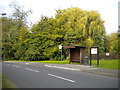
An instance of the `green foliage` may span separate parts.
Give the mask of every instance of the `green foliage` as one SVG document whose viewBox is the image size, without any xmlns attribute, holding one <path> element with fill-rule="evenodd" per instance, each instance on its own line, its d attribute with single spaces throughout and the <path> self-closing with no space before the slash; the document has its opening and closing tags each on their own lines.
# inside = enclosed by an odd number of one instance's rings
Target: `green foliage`
<svg viewBox="0 0 120 90">
<path fill-rule="evenodd" d="M 84 42 L 84 46 L 85 45 L 87 50 L 88 50 L 87 52 L 91 51 L 89 50 L 92 45 L 93 46 L 94 41 L 90 38 L 92 37 L 88 37 Z"/>
<path fill-rule="evenodd" d="M 109 40 L 107 41 L 103 38 L 101 37 L 107 37 L 106 34 L 104 26 L 104 22 L 105 21 L 101 20 L 100 14 L 96 11 L 87 11 L 80 9 L 76 7 L 72 7 L 67 9 L 61 10 L 63 9 L 56 10 L 55 18 L 51 17 L 50 18 L 43 16 L 41 16 L 41 20 L 36 24 L 35 23 L 29 31 L 28 28 L 26 24 L 25 24 L 29 11 L 23 11 L 23 9 L 19 6 L 13 5 L 15 11 L 13 14 L 13 18 L 3 18 L 3 23 L 4 23 L 2 27 L 3 29 L 3 55 L 4 55 L 8 58 L 12 58 L 24 60 L 34 61 L 39 60 L 45 59 L 56 60 L 60 60 L 61 50 L 59 50 L 58 46 L 60 45 L 64 46 L 65 45 L 73 45 L 86 46 L 87 48 L 86 52 L 89 52 L 89 48 L 92 46 L 97 46 L 100 48 L 100 52 L 105 52 L 109 50 L 108 46 L 107 48 L 105 43 L 110 41 Z M 62 50 L 63 55 L 62 59 L 66 59 L 69 55 L 69 50 L 65 49 Z M 117 49 L 116 47 L 117 41 L 115 41 L 113 45 L 112 42 L 110 48 L 113 47 L 115 51 Z"/>
<path fill-rule="evenodd" d="M 120 33 L 116 32 L 114 33 L 112 33 L 108 35 L 104 38 L 106 51 L 108 52 L 112 52 L 117 53 L 119 52 L 120 43 L 119 45 L 119 38 L 118 34 Z"/>
<path fill-rule="evenodd" d="M 30 30 L 33 32 L 33 36 L 31 37 L 38 36 L 40 37 L 34 37 L 32 41 L 36 40 L 36 45 L 38 40 L 40 44 L 41 43 L 38 47 L 39 49 L 40 47 L 39 52 L 43 52 L 40 54 L 39 53 L 41 59 L 50 58 L 60 60 L 60 51 L 58 48 L 59 45 L 75 45 L 86 46 L 87 48 L 87 52 L 88 52 L 90 47 L 94 45 L 100 47 L 100 52 L 103 52 L 104 50 L 104 41 L 102 38 L 103 35 L 105 35 L 104 25 L 104 21 L 101 20 L 100 15 L 97 11 L 85 11 L 81 9 L 75 7 L 71 7 L 73 8 L 70 8 L 62 10 L 60 9 L 56 11 L 56 13 L 55 18 L 50 18 L 43 16 L 41 16 L 41 19 L 38 24 L 33 25 L 32 29 Z M 68 55 L 68 50 L 64 50 L 63 48 L 63 53 L 65 56 L 66 58 Z M 35 49 L 31 51 L 39 51 Z M 32 46 L 34 46 L 33 44 Z M 40 40 L 41 39 L 43 40 Z"/>
<path fill-rule="evenodd" d="M 26 21 L 29 11 L 24 11 L 24 9 L 20 6 L 16 4 L 18 3 L 12 3 L 10 6 L 12 7 L 14 11 L 13 12 L 12 16 L 10 17 L 11 18 L 5 17 L 0 18 L 2 19 L 2 57 L 3 55 L 4 59 L 9 58 L 16 59 L 20 59 L 21 56 L 20 56 L 23 52 L 22 46 L 23 47 L 25 46 L 20 45 L 24 43 L 20 41 L 20 38 L 25 36 L 20 35 L 21 33 L 22 28 L 26 27 L 27 29 Z"/>
<path fill-rule="evenodd" d="M 119 39 L 118 41 L 119 38 L 118 35 L 118 31 L 117 33 L 112 33 L 106 37 L 109 37 L 104 39 L 106 39 L 106 43 L 110 44 L 108 46 L 109 52 L 113 52 L 117 53 L 120 46 L 120 44 L 118 43 Z"/>
<path fill-rule="evenodd" d="M 58 10 L 56 15 L 56 19 L 57 19 L 59 23 L 62 23 L 59 25 L 62 25 L 64 32 L 64 45 L 78 45 L 85 46 L 87 47 L 87 51 L 90 51 L 88 50 L 90 46 L 94 45 L 95 46 L 99 46 L 100 48 L 100 52 L 103 52 L 104 50 L 104 40 L 102 38 L 106 33 L 105 34 L 104 26 L 104 22 L 105 21 L 101 20 L 100 15 L 97 11 L 85 11 L 81 9 L 75 7 L 71 7 L 73 8 L 70 8 L 62 10 Z M 91 41 L 91 45 L 86 43 L 88 43 L 88 39 L 89 40 Z"/>
<path fill-rule="evenodd" d="M 30 33 L 28 32 L 26 27 L 22 27 L 20 31 L 20 36 L 18 38 L 18 42 L 13 45 L 13 50 L 15 50 L 15 51 L 14 55 L 16 59 L 24 59 L 23 56 L 24 58 L 27 48 L 28 50 L 29 44 L 28 42 L 30 41 L 29 36 L 30 38 Z"/>
<path fill-rule="evenodd" d="M 95 43 L 92 45 L 97 46 L 99 47 L 99 52 L 104 52 L 105 50 L 105 45 L 103 37 L 102 39 L 103 36 L 100 32 L 99 30 L 95 30 L 95 31 L 92 38 L 93 38 L 94 42 Z"/>
<path fill-rule="evenodd" d="M 12 48 L 13 42 L 14 44 L 17 38 L 16 33 L 18 32 L 15 32 L 15 27 L 16 29 L 15 23 L 12 19 L 5 17 L 3 17 L 2 20 L 2 51 L 3 49 L 2 54 L 3 55 L 8 58 L 10 58 L 14 56 L 14 50 L 13 52 Z"/>
</svg>

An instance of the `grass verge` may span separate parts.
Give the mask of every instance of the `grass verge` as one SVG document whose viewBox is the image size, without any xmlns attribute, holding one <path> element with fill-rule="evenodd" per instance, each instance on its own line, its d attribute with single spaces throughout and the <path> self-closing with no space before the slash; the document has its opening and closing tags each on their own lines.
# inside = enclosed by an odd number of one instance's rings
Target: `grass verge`
<svg viewBox="0 0 120 90">
<path fill-rule="evenodd" d="M 2 86 L 3 90 L 5 88 L 13 88 L 13 90 L 18 87 L 6 77 L 7 76 L 1 75 L 2 79 Z"/>
<path fill-rule="evenodd" d="M 69 64 L 69 60 L 64 60 L 62 61 L 34 61 L 32 62 L 42 63 L 55 64 Z"/>
<path fill-rule="evenodd" d="M 92 66 L 94 67 L 107 69 L 120 70 L 120 67 L 118 67 L 118 60 L 99 60 L 99 66 Z M 97 60 L 92 60 L 92 65 L 97 65 Z"/>
<path fill-rule="evenodd" d="M 22 62 L 33 62 L 42 63 L 55 64 L 69 64 L 69 60 L 56 61 L 45 60 L 43 61 L 44 60 L 40 61 L 30 61 L 18 60 L 6 60 L 9 61 Z"/>
</svg>

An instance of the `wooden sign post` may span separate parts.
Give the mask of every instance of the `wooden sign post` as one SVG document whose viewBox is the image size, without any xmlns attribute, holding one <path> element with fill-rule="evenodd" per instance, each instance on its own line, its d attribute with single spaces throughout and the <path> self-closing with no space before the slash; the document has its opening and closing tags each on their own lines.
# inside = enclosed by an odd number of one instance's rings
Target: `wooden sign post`
<svg viewBox="0 0 120 90">
<path fill-rule="evenodd" d="M 91 47 L 90 50 L 90 67 L 92 64 L 91 56 L 93 55 L 97 55 L 97 66 L 99 66 L 99 47 Z"/>
</svg>

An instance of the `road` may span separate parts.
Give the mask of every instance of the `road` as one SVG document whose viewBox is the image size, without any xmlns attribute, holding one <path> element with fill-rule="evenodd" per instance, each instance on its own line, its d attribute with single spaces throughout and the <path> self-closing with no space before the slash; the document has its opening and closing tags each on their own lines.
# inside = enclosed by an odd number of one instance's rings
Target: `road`
<svg viewBox="0 0 120 90">
<path fill-rule="evenodd" d="M 118 88 L 118 78 L 106 76 L 93 74 L 85 72 L 76 71 L 72 70 L 68 70 L 57 68 L 52 68 L 44 66 L 44 64 L 40 64 L 36 63 L 32 64 L 28 63 L 8 62 L 10 63 L 6 62 L 8 63 L 3 63 L 2 67 L 3 71 L 3 75 L 7 76 L 11 81 L 15 83 L 18 88 Z"/>
</svg>

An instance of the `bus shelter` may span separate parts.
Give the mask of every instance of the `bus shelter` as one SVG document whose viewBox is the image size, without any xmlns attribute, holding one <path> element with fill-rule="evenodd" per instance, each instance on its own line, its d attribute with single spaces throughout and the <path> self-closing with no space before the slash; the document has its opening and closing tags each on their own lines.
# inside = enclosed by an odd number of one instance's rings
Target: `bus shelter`
<svg viewBox="0 0 120 90">
<path fill-rule="evenodd" d="M 84 62 L 85 52 L 85 47 L 81 46 L 64 46 L 64 48 L 68 48 L 70 51 L 70 63 L 73 62 L 77 62 L 81 64 L 85 63 Z"/>
</svg>

